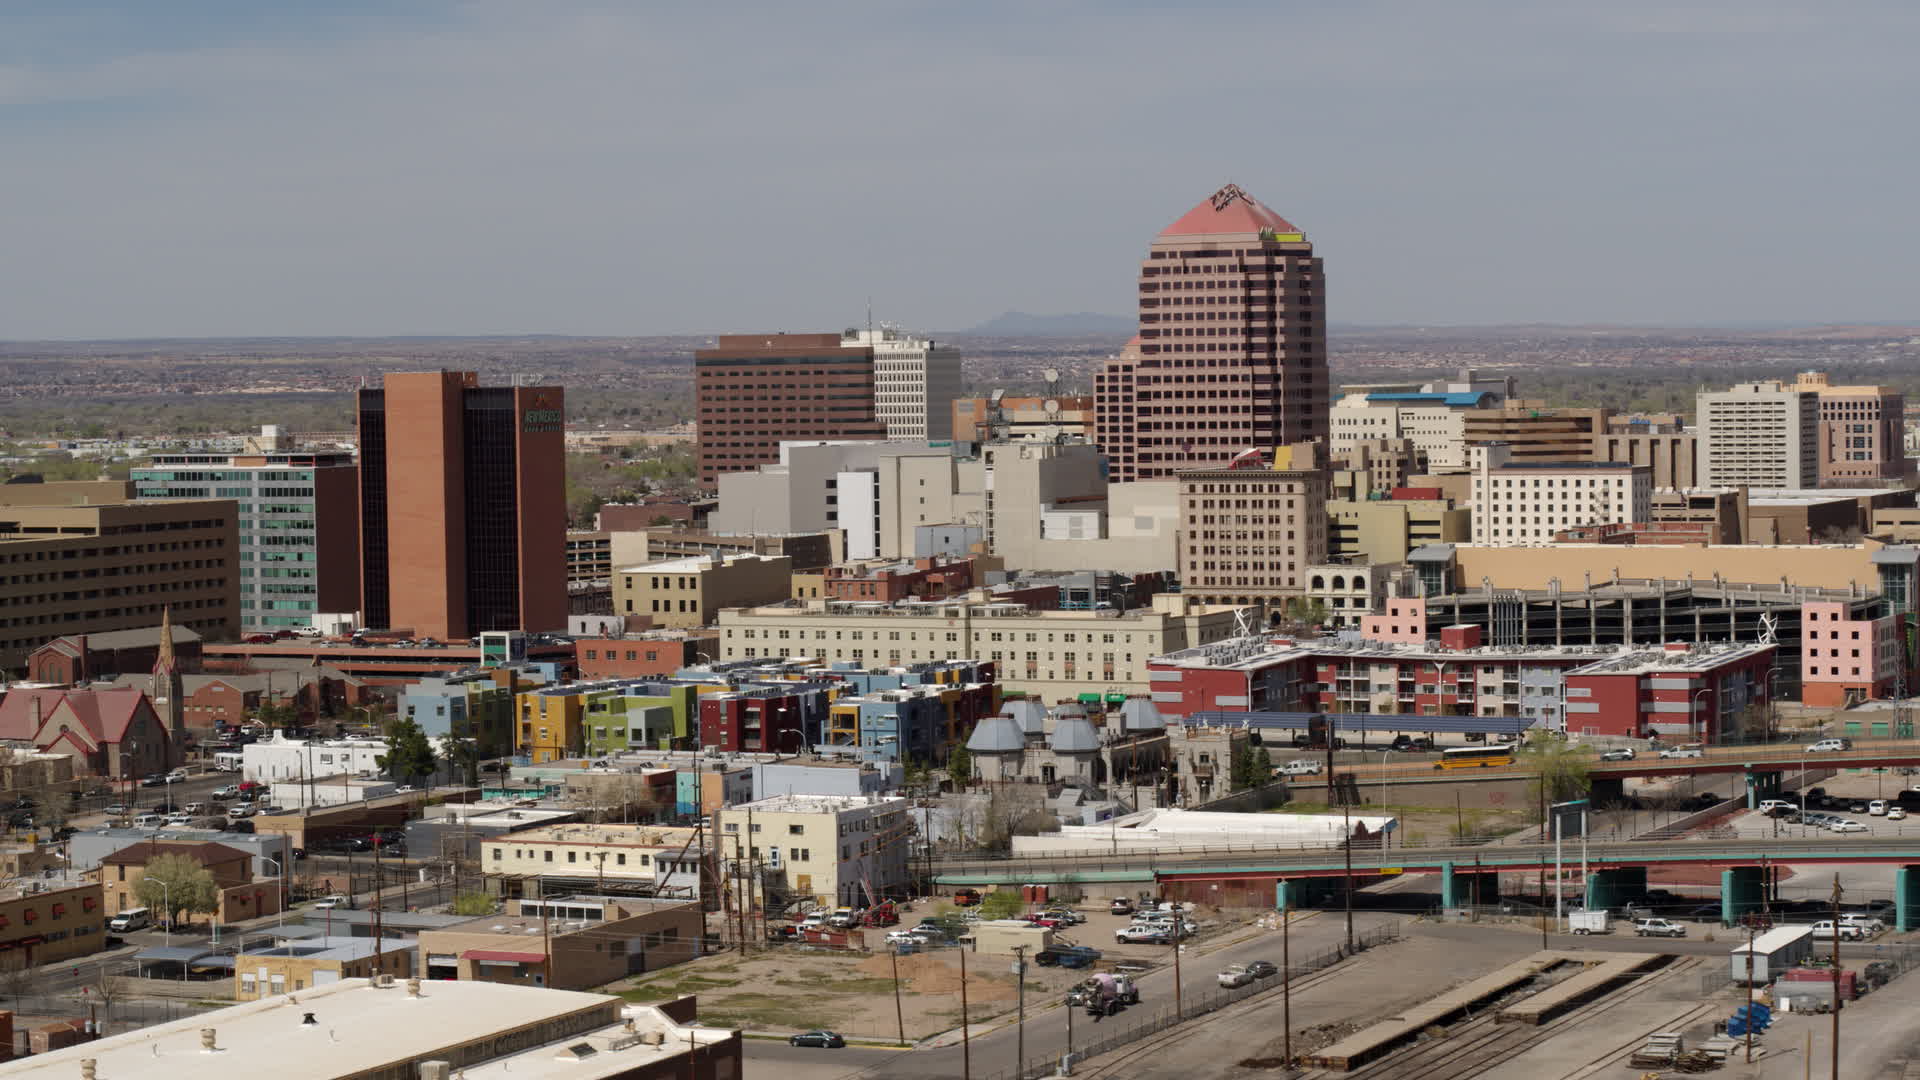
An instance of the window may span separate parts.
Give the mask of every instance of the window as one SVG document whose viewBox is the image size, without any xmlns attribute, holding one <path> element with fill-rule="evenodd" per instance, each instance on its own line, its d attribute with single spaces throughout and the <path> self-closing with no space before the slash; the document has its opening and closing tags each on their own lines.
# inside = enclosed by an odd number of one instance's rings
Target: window
<svg viewBox="0 0 1920 1080">
<path fill-rule="evenodd" d="M 549 850 L 544 852 L 544 861 L 549 863 L 553 862 L 553 852 Z"/>
<path fill-rule="evenodd" d="M 790 835 L 804 835 L 804 826 L 799 824 L 791 824 L 788 831 Z"/>
<path fill-rule="evenodd" d="M 503 856 L 502 849 L 496 848 L 492 850 L 492 855 L 495 860 L 501 860 Z"/>
</svg>

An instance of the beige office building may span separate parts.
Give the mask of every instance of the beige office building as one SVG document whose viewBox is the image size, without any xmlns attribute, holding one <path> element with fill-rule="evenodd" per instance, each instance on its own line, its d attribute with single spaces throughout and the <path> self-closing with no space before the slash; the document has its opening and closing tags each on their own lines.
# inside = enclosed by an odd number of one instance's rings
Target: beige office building
<svg viewBox="0 0 1920 1080">
<path fill-rule="evenodd" d="M 1328 555 L 1356 562 L 1402 563 L 1412 549 L 1431 543 L 1467 543 L 1471 538 L 1471 511 L 1465 508 L 1455 508 L 1449 500 L 1330 500 L 1326 505 L 1329 522 Z"/>
<path fill-rule="evenodd" d="M 1179 568 L 1183 591 L 1202 603 L 1273 606 L 1304 593 L 1307 567 L 1326 560 L 1328 549 L 1327 501 L 1329 480 L 1322 443 L 1278 448 L 1273 466 L 1193 471 L 1179 473 L 1181 530 L 1186 540 Z"/>
<path fill-rule="evenodd" d="M 240 628 L 238 562 L 250 556 L 239 548 L 236 502 L 217 499 L 138 503 L 126 501 L 125 484 L 95 485 L 0 485 L 0 667 L 20 668 L 31 651 L 54 637 L 156 626 L 167 609 L 175 626 L 189 627 L 208 640 L 233 639 Z M 50 488 L 67 488 L 67 497 L 101 501 L 45 505 L 34 500 L 51 497 Z"/>
<path fill-rule="evenodd" d="M 723 870 L 731 883 L 742 883 L 756 900 L 780 906 L 805 898 L 829 906 L 867 906 L 880 899 L 905 897 L 909 889 L 908 862 L 915 832 L 903 798 L 792 794 L 762 799 L 721 809 L 713 816 Z"/>
<path fill-rule="evenodd" d="M 1727 391 L 1697 394 L 1697 418 L 1705 484 L 1710 487 L 1748 487 L 1778 489 L 1804 489 L 1818 486 L 1820 469 L 1820 396 L 1815 390 L 1770 380 L 1736 385 Z"/>
<path fill-rule="evenodd" d="M 1506 444 L 1473 447 L 1473 493 L 1471 504 L 1475 544 L 1502 546 L 1552 543 L 1557 533 L 1581 526 L 1618 523 L 1639 523 L 1651 521 L 1652 487 L 1650 470 L 1642 466 L 1572 461 L 1514 461 Z"/>
<path fill-rule="evenodd" d="M 789 657 L 892 665 L 971 658 L 996 662 L 999 685 L 1006 691 L 1034 694 L 1051 701 L 1093 691 L 1149 692 L 1147 661 L 1153 656 L 1234 636 L 1240 607 L 1203 605 L 1180 593 L 1155 595 L 1152 607 L 1125 612 L 1033 610 L 1023 604 L 993 601 L 983 589 L 962 598 L 893 604 L 826 601 L 724 610 L 719 615 L 722 659 Z"/>
<path fill-rule="evenodd" d="M 614 587 L 615 612 L 622 616 L 649 616 L 659 628 L 693 628 L 707 625 L 721 608 L 777 602 L 790 596 L 793 561 L 790 557 L 735 554 L 672 560 L 623 569 L 616 575 Z"/>
<path fill-rule="evenodd" d="M 501 879 L 543 880 L 601 893 L 611 891 L 627 895 L 640 890 L 648 895 L 693 900 L 702 896 L 700 867 L 702 851 L 693 828 L 640 825 L 569 823 L 502 834 L 480 844 L 482 873 Z"/>
</svg>

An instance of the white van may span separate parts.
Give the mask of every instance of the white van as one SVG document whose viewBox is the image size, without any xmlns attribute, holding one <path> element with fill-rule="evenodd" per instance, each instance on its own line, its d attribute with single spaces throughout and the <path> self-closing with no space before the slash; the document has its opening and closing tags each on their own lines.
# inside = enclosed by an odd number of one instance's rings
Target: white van
<svg viewBox="0 0 1920 1080">
<path fill-rule="evenodd" d="M 1321 762 L 1310 759 L 1296 759 L 1281 766 L 1277 771 L 1280 775 L 1290 776 L 1317 775 L 1324 771 Z"/>
<path fill-rule="evenodd" d="M 115 933 L 125 933 L 146 928 L 151 925 L 151 914 L 149 909 L 143 907 L 125 910 L 114 916 L 108 923 L 108 929 Z"/>
<path fill-rule="evenodd" d="M 132 825 L 136 828 L 159 828 L 163 823 L 163 819 L 160 815 L 148 813 L 139 815 L 133 819 Z"/>
</svg>

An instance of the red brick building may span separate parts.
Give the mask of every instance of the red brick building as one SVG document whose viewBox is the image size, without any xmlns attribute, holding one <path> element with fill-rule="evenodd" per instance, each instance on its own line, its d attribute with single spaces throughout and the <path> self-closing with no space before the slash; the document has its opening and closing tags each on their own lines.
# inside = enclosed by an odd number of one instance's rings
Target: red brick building
<svg viewBox="0 0 1920 1080">
<path fill-rule="evenodd" d="M 59 685 L 70 685 L 127 674 L 151 672 L 157 662 L 163 627 L 157 627 L 64 636 L 49 641 L 32 652 L 27 661 L 28 680 Z M 175 665 L 181 671 L 199 670 L 201 659 L 201 635 L 186 626 L 170 625 Z"/>
<path fill-rule="evenodd" d="M 1249 447 L 1269 447 L 1327 439 L 1329 432 L 1329 385 L 1321 262 L 1300 230 L 1231 183 L 1201 202 L 1154 238 L 1138 279 L 1139 334 L 1096 375 L 1096 432 L 1114 481 L 1154 480 L 1178 471 L 1221 466 Z"/>
<path fill-rule="evenodd" d="M 757 465 L 778 462 L 780 441 L 882 439 L 885 426 L 876 418 L 874 354 L 870 346 L 846 347 L 839 333 L 722 334 L 715 348 L 695 351 L 695 364 L 700 484 L 713 488 L 720 473 L 750 470 Z"/>
<path fill-rule="evenodd" d="M 40 751 L 72 756 L 76 775 L 85 773 L 104 778 L 132 779 L 164 771 L 178 761 L 173 740 L 145 692 L 131 687 L 104 689 L 11 689 L 0 702 L 0 740 L 29 744 Z"/>
<path fill-rule="evenodd" d="M 943 562 L 934 556 L 884 564 L 857 564 L 828 567 L 825 572 L 824 590 L 828 598 L 838 600 L 891 602 L 913 598 L 953 596 L 963 594 L 975 585 L 974 563 L 971 559 Z"/>
<path fill-rule="evenodd" d="M 568 608 L 565 541 L 564 398 L 560 386 L 481 387 L 473 372 L 387 373 L 382 388 L 358 391 L 363 612 L 366 627 L 407 629 L 415 635 L 459 643 L 486 630 L 564 630 Z"/>
<path fill-rule="evenodd" d="M 719 637 L 717 632 L 691 632 L 664 630 L 615 637 L 577 638 L 574 642 L 580 679 L 585 680 L 624 678 L 651 678 L 668 677 L 685 668 L 719 656 Z"/>
<path fill-rule="evenodd" d="M 806 746 L 803 702 L 799 696 L 776 689 L 755 689 L 702 695 L 699 699 L 700 740 L 702 747 L 717 747 L 724 752 L 796 752 Z"/>
</svg>

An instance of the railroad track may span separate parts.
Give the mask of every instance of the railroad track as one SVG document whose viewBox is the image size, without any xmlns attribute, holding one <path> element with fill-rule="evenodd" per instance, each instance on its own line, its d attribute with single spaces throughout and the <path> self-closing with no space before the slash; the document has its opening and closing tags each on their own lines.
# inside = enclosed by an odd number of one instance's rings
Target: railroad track
<svg viewBox="0 0 1920 1080">
<path fill-rule="evenodd" d="M 1310 1078 L 1343 1076 L 1366 1080 L 1440 1080 L 1471 1077 L 1576 1024 L 1584 1024 L 1647 993 L 1653 986 L 1679 972 L 1695 970 L 1705 958 L 1684 958 L 1586 1005 L 1578 1006 L 1541 1025 L 1495 1022 L 1496 1008 L 1452 1028 L 1445 1038 L 1422 1043 L 1392 1054 L 1378 1062 L 1345 1073 L 1322 1069 L 1304 1074 Z M 1585 1076 L 1639 1042 L 1637 1036 L 1599 1058 L 1577 1067 Z M 1690 1011 L 1681 1023 L 1690 1023 L 1715 1007 L 1707 1004 Z"/>
<path fill-rule="evenodd" d="M 1235 1008 L 1229 1006 L 1189 1021 L 1178 1024 L 1160 1033 L 1141 1040 L 1136 1044 L 1114 1054 L 1097 1066 L 1076 1065 L 1075 1075 L 1090 1080 L 1104 1080 L 1121 1074 L 1115 1072 L 1143 1058 L 1164 1050 L 1176 1042 L 1187 1039 L 1216 1021 L 1226 1018 Z M 1290 992 L 1297 993 L 1324 980 L 1345 974 L 1342 964 L 1337 963 L 1292 980 Z M 1254 999 L 1263 1004 L 1278 1007 L 1278 996 L 1271 991 Z"/>
</svg>

